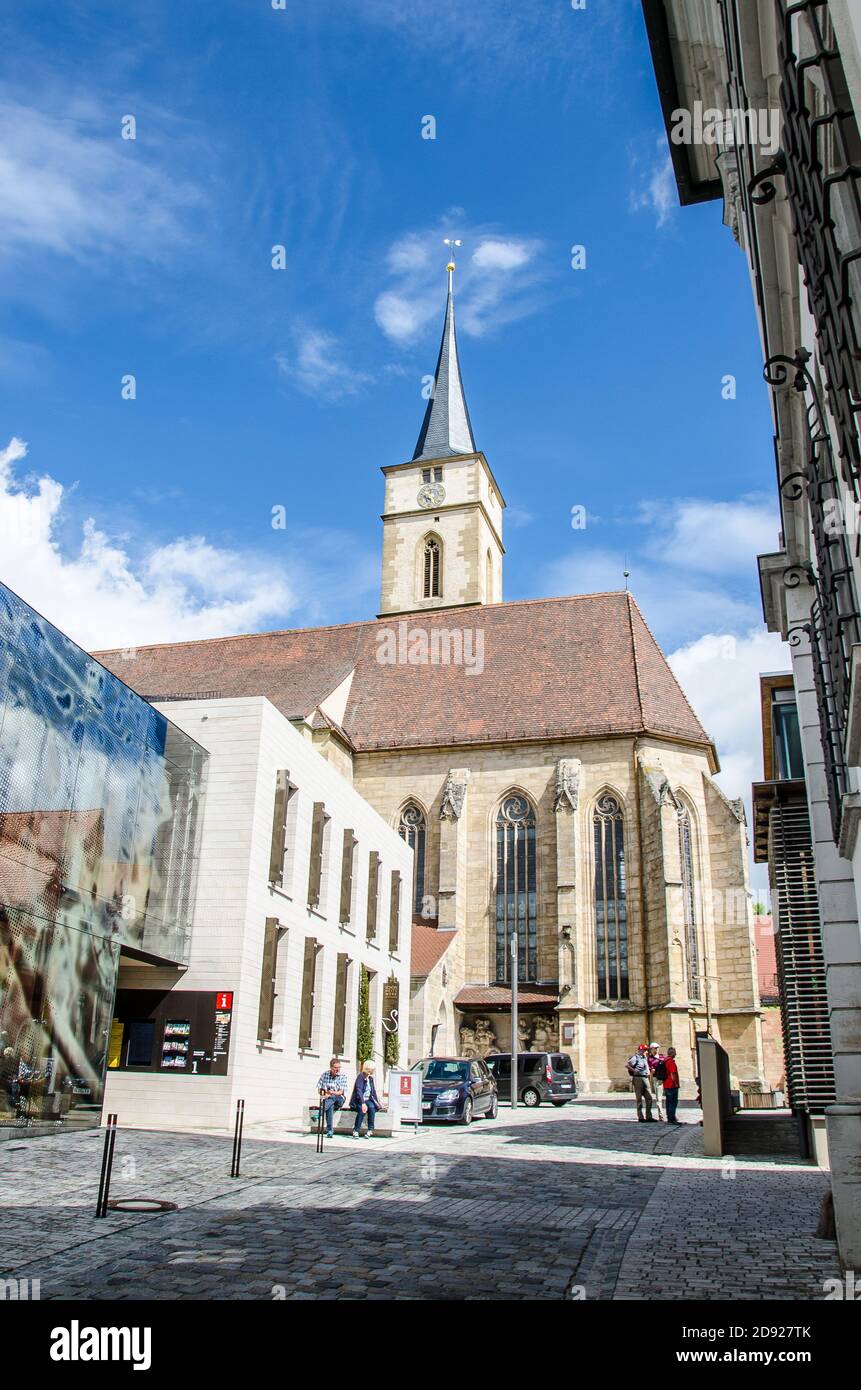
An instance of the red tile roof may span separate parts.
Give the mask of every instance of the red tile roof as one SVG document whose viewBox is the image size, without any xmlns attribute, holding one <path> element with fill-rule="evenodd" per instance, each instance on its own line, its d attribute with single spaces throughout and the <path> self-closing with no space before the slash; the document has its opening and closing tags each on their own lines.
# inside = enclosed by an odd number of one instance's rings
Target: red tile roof
<svg viewBox="0 0 861 1390">
<path fill-rule="evenodd" d="M 139 693 L 152 700 L 264 695 L 288 717 L 307 717 L 354 670 L 343 728 L 357 751 L 650 732 L 706 745 L 710 743 L 630 594 L 615 592 L 429 612 L 325 628 L 302 629 L 138 648 L 134 659 L 124 659 L 119 650 L 97 653 L 100 660 Z M 473 675 L 465 664 L 381 663 L 383 633 L 394 633 L 396 641 L 419 626 L 428 632 L 468 630 L 483 637 L 483 671 Z"/>
<path fill-rule="evenodd" d="M 468 986 L 461 989 L 455 999 L 455 1004 L 460 1007 L 468 1006 L 498 1009 L 511 1009 L 511 990 L 507 987 L 491 985 L 492 986 Z M 526 985 L 518 989 L 518 1006 L 531 1005 L 554 1005 L 558 1002 L 559 996 L 558 986 Z"/>
<path fill-rule="evenodd" d="M 449 930 L 441 931 L 414 918 L 412 927 L 411 946 L 411 978 L 424 978 L 428 976 L 455 938 L 455 932 Z"/>
</svg>

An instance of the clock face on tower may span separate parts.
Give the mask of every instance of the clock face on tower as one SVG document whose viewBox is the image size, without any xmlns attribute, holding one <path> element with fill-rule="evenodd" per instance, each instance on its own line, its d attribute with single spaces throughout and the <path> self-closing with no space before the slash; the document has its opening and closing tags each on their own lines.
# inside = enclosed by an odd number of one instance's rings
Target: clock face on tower
<svg viewBox="0 0 861 1390">
<path fill-rule="evenodd" d="M 440 483 L 430 483 L 422 486 L 419 491 L 417 497 L 418 504 L 424 508 L 430 508 L 439 506 L 445 501 L 445 487 Z"/>
</svg>

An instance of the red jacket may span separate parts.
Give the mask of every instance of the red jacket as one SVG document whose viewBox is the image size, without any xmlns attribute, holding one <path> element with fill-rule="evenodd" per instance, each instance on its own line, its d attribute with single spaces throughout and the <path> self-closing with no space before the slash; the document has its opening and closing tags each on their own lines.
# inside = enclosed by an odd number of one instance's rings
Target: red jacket
<svg viewBox="0 0 861 1390">
<path fill-rule="evenodd" d="M 678 1068 L 675 1059 L 667 1057 L 665 1061 L 666 1070 L 667 1074 L 663 1084 L 664 1089 L 678 1089 L 680 1084 Z"/>
</svg>

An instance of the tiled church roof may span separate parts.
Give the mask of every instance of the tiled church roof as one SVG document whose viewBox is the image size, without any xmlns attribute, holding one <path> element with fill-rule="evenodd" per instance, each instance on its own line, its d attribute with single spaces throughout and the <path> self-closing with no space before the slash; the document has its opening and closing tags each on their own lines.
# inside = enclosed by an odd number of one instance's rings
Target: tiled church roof
<svg viewBox="0 0 861 1390">
<path fill-rule="evenodd" d="M 705 745 L 710 743 L 630 594 L 615 592 L 425 612 L 325 628 L 291 630 L 138 648 L 132 660 L 118 651 L 98 652 L 99 659 L 139 693 L 152 700 L 264 695 L 288 717 L 308 717 L 354 671 L 342 726 L 357 751 L 651 732 Z M 429 634 L 458 631 L 469 634 L 471 665 L 390 663 L 379 659 L 390 646 L 419 627 Z"/>
</svg>

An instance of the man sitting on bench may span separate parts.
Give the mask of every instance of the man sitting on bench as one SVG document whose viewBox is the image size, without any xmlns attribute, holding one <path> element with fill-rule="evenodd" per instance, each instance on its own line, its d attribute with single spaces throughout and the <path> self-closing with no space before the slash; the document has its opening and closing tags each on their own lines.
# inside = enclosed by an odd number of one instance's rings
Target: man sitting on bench
<svg viewBox="0 0 861 1390">
<path fill-rule="evenodd" d="M 332 1057 L 327 1071 L 322 1074 L 318 1082 L 318 1090 L 323 1108 L 326 1131 L 326 1137 L 333 1137 L 334 1114 L 342 1108 L 345 1102 L 345 1091 L 346 1079 L 341 1073 L 341 1064 L 338 1058 Z"/>
</svg>

